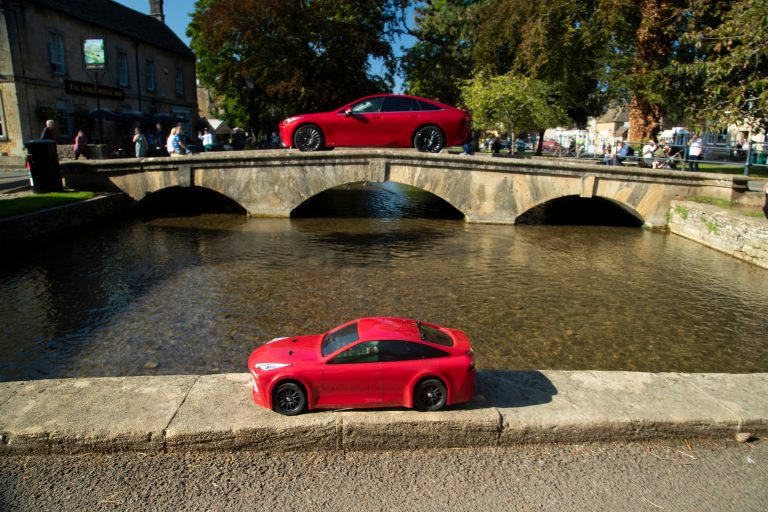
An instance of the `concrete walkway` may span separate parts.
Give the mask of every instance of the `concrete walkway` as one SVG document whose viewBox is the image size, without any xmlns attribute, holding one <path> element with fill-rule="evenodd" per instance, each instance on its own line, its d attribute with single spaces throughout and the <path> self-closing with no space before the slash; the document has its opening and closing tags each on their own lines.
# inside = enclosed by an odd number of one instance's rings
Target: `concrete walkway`
<svg viewBox="0 0 768 512">
<path fill-rule="evenodd" d="M 251 403 L 249 374 L 226 374 L 194 376 L 87 378 L 0 383 L 0 454 L 29 454 L 130 451 L 234 450 L 247 449 L 266 451 L 314 450 L 355 450 L 494 446 L 533 442 L 573 442 L 642 439 L 661 437 L 731 437 L 736 433 L 768 434 L 768 374 L 658 374 L 625 372 L 517 371 L 479 370 L 475 402 L 436 413 L 422 413 L 405 409 L 313 412 L 296 417 L 285 417 Z"/>
</svg>

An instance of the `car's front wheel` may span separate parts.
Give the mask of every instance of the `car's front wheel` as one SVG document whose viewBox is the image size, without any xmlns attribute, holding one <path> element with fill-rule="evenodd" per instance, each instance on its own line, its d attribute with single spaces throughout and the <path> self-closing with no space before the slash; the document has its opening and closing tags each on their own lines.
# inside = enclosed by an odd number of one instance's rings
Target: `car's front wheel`
<svg viewBox="0 0 768 512">
<path fill-rule="evenodd" d="M 445 385 L 441 380 L 434 378 L 430 378 L 420 382 L 416 387 L 414 394 L 414 407 L 419 410 L 424 411 L 435 411 L 439 410 L 445 406 L 447 398 L 447 391 Z"/>
<path fill-rule="evenodd" d="M 424 152 L 439 153 L 443 148 L 445 144 L 445 140 L 442 132 L 437 126 L 426 126 L 419 129 L 414 136 L 414 146 L 417 151 Z"/>
<path fill-rule="evenodd" d="M 319 127 L 315 125 L 305 125 L 298 128 L 294 134 L 294 146 L 301 151 L 317 151 L 323 149 L 324 144 L 323 135 Z"/>
<path fill-rule="evenodd" d="M 304 389 L 299 385 L 293 382 L 285 382 L 278 385 L 273 392 L 273 410 L 281 414 L 289 416 L 300 414 L 306 409 L 307 399 Z"/>
</svg>

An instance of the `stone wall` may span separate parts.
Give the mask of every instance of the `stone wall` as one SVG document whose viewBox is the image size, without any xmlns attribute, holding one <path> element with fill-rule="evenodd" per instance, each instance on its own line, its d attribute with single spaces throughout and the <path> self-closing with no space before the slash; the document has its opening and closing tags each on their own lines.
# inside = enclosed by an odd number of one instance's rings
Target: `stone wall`
<svg viewBox="0 0 768 512">
<path fill-rule="evenodd" d="M 734 211 L 711 205 L 686 201 L 672 201 L 669 216 L 669 230 L 673 233 L 687 238 L 768 270 L 768 219 L 748 217 Z"/>
</svg>

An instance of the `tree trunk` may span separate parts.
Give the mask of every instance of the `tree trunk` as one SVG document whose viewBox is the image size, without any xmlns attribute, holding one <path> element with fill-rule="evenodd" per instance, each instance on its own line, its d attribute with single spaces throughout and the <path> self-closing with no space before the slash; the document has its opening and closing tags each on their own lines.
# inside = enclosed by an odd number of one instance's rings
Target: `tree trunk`
<svg viewBox="0 0 768 512">
<path fill-rule="evenodd" d="M 635 85 L 629 111 L 629 140 L 635 142 L 655 139 L 660 131 L 663 118 L 666 114 L 665 108 L 649 98 L 656 94 L 661 84 L 654 83 L 653 72 L 665 68 L 669 63 L 673 51 L 674 25 L 676 18 L 675 0 L 643 0 L 640 4 L 641 21 L 636 34 L 636 48 L 633 75 Z"/>
</svg>

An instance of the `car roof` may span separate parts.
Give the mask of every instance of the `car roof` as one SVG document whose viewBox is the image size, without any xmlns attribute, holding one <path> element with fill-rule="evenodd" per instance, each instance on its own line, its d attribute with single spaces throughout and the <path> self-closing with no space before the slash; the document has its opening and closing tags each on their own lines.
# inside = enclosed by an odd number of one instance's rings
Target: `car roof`
<svg viewBox="0 0 768 512">
<path fill-rule="evenodd" d="M 360 339 L 370 339 L 385 340 L 389 339 L 406 340 L 414 341 L 419 339 L 420 337 L 416 321 L 411 319 L 387 317 L 372 317 L 358 319 L 358 330 Z"/>
</svg>

